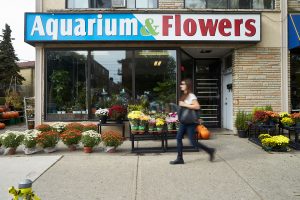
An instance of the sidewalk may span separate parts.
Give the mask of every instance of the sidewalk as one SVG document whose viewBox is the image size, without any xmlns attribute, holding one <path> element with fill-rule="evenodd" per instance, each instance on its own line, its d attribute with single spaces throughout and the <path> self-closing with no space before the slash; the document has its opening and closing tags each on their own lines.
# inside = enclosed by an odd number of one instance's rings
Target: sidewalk
<svg viewBox="0 0 300 200">
<path fill-rule="evenodd" d="M 41 175 L 34 183 L 33 189 L 44 200 L 103 199 L 154 200 L 159 199 L 221 200 L 263 200 L 287 200 L 300 200 L 300 151 L 293 151 L 286 153 L 268 153 L 247 140 L 231 135 L 229 131 L 218 131 L 214 138 L 203 143 L 217 148 L 216 161 L 212 163 L 208 161 L 208 155 L 203 152 L 185 153 L 184 157 L 186 165 L 170 166 L 169 161 L 175 159 L 177 153 L 170 153 L 135 155 L 130 153 L 130 142 L 126 141 L 119 149 L 118 153 L 112 154 L 104 153 L 101 147 L 91 154 L 86 154 L 79 150 L 75 152 L 68 152 L 64 146 L 60 145 L 58 152 L 49 155 L 42 153 L 29 157 L 34 158 L 38 156 L 46 157 L 64 155 L 61 159 Z M 138 143 L 140 145 L 151 145 L 152 141 Z M 0 172 L 0 179 L 4 178 L 2 172 Z M 4 159 L 0 156 L 1 164 Z M 23 156 L 20 152 L 18 156 Z M 8 177 L 11 175 L 3 174 Z"/>
</svg>

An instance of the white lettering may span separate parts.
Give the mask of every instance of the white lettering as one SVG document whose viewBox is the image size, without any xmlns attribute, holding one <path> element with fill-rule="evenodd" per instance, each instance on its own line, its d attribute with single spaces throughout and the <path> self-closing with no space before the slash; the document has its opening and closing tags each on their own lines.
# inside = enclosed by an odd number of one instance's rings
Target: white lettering
<svg viewBox="0 0 300 200">
<path fill-rule="evenodd" d="M 98 29 L 97 27 L 97 35 L 102 35 L 103 33 L 102 27 L 102 23 L 103 19 L 102 21 L 102 16 L 100 13 L 98 16 L 97 25 Z"/>
<path fill-rule="evenodd" d="M 62 19 L 60 23 L 61 23 L 61 35 L 64 36 L 72 36 L 72 19 L 69 19 L 65 20 L 67 19 Z M 67 24 L 66 22 L 67 20 Z"/>
<path fill-rule="evenodd" d="M 47 35 L 52 36 L 53 41 L 54 40 L 57 40 L 58 38 L 58 19 L 54 19 L 50 18 L 49 20 L 48 18 L 46 25 L 46 29 Z"/>
<path fill-rule="evenodd" d="M 86 35 L 85 24 L 85 20 L 81 18 L 77 19 L 74 21 L 80 23 L 75 27 L 74 32 L 75 36 L 84 36 Z"/>
<path fill-rule="evenodd" d="M 117 20 L 115 19 L 105 19 L 105 34 L 108 36 L 113 36 L 117 35 Z"/>
<path fill-rule="evenodd" d="M 45 32 L 43 26 L 42 21 L 40 16 L 36 16 L 34 22 L 31 33 L 31 36 L 33 36 L 36 31 L 38 32 L 40 36 L 45 36 Z"/>
<path fill-rule="evenodd" d="M 130 37 L 131 34 L 134 35 L 137 35 L 138 34 L 137 30 L 138 24 L 136 19 L 131 19 L 125 18 L 127 19 L 120 19 L 120 35 L 125 35 L 125 28 L 126 30 L 126 35 L 129 35 Z M 133 29 L 133 34 L 132 33 L 132 29 Z"/>
<path fill-rule="evenodd" d="M 94 29 L 94 24 L 96 23 L 96 19 L 88 19 L 88 35 L 93 35 Z"/>
</svg>

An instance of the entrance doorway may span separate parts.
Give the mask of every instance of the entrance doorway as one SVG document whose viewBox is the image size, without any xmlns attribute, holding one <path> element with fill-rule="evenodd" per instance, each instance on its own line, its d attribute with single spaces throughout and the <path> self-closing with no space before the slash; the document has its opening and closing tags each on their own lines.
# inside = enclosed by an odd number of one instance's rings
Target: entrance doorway
<svg viewBox="0 0 300 200">
<path fill-rule="evenodd" d="M 194 91 L 195 95 L 196 95 L 201 106 L 201 118 L 205 126 L 212 128 L 221 128 L 232 129 L 232 113 L 233 103 L 231 86 L 232 88 L 232 73 L 224 74 L 223 66 L 226 61 L 225 56 L 230 54 L 231 49 L 226 49 L 216 48 L 207 50 L 203 49 L 188 48 L 183 50 L 181 54 L 180 79 L 189 78 L 193 79 Z"/>
</svg>

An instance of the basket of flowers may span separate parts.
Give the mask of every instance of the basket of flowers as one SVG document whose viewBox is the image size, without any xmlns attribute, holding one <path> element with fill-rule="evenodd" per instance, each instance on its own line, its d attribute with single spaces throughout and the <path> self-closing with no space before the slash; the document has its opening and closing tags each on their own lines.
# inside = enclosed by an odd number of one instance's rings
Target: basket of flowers
<svg viewBox="0 0 300 200">
<path fill-rule="evenodd" d="M 69 129 L 60 134 L 60 137 L 63 143 L 68 147 L 70 151 L 75 151 L 77 148 L 79 142 L 80 142 L 82 134 L 80 133 L 82 132 L 76 129 Z"/>
<path fill-rule="evenodd" d="M 46 153 L 50 153 L 56 151 L 56 146 L 59 140 L 59 133 L 55 131 L 45 131 L 47 132 L 42 132 L 38 134 L 37 139 L 37 143 L 41 145 Z"/>
<path fill-rule="evenodd" d="M 259 138 L 261 141 L 262 146 L 264 150 L 269 151 L 277 151 L 284 152 L 288 151 L 289 138 L 288 138 L 285 136 L 281 135 L 271 136 L 268 134 L 261 134 L 259 137 Z"/>
<path fill-rule="evenodd" d="M 131 111 L 127 116 L 128 120 L 129 119 L 131 130 L 135 131 L 138 130 L 140 119 L 140 117 L 144 114 L 140 111 L 134 110 L 135 111 Z"/>
<path fill-rule="evenodd" d="M 163 127 L 165 123 L 165 120 L 162 118 L 156 118 L 156 126 L 157 132 L 162 132 Z"/>
<path fill-rule="evenodd" d="M 123 142 L 123 138 L 120 133 L 113 131 L 105 131 L 101 136 L 101 138 L 106 148 L 106 152 L 111 152 L 109 153 L 115 152 L 117 147 L 121 145 Z"/>
<path fill-rule="evenodd" d="M 95 115 L 100 118 L 101 123 L 105 124 L 107 122 L 109 111 L 109 109 L 105 108 L 104 109 L 100 108 L 97 110 L 96 109 Z"/>
</svg>

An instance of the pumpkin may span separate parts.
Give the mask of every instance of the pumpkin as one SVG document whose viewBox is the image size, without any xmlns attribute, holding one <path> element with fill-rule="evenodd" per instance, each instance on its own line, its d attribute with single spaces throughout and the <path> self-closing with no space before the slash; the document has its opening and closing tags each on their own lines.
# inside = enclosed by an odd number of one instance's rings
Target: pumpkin
<svg viewBox="0 0 300 200">
<path fill-rule="evenodd" d="M 209 139 L 210 137 L 210 133 L 208 129 L 203 125 L 198 125 L 196 128 L 198 134 L 198 138 L 201 139 Z"/>
<path fill-rule="evenodd" d="M 2 118 L 5 119 L 9 118 L 8 117 L 7 112 L 3 112 L 2 114 Z"/>
<path fill-rule="evenodd" d="M 0 107 L 0 113 L 4 112 L 4 108 Z"/>
<path fill-rule="evenodd" d="M 5 124 L 4 123 L 0 123 L 0 129 L 4 129 L 5 128 Z"/>
</svg>

